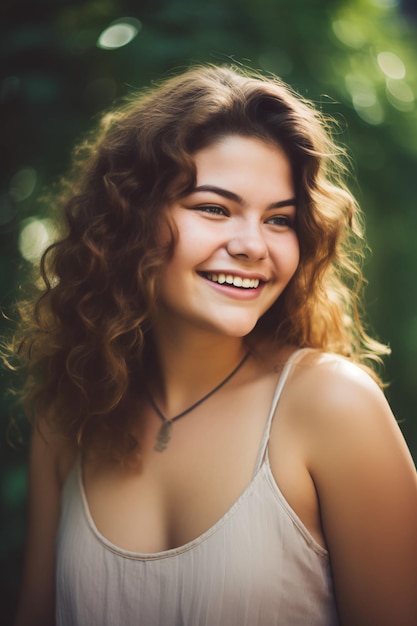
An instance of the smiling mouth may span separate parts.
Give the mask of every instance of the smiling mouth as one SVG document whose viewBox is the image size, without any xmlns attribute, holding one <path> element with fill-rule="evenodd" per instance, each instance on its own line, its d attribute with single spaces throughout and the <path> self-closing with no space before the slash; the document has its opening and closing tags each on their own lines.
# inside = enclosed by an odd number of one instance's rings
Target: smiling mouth
<svg viewBox="0 0 417 626">
<path fill-rule="evenodd" d="M 235 276 L 231 274 L 219 273 L 212 273 L 200 272 L 201 275 L 208 280 L 215 283 L 222 284 L 239 288 L 244 289 L 257 289 L 262 282 L 257 278 L 243 278 L 239 276 Z"/>
</svg>

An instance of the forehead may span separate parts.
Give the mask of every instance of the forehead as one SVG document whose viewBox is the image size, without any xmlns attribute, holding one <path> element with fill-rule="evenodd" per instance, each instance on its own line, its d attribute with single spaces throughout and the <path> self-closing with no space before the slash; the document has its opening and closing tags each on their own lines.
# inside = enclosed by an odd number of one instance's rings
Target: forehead
<svg viewBox="0 0 417 626">
<path fill-rule="evenodd" d="M 294 194 L 293 174 L 290 162 L 282 147 L 257 138 L 232 135 L 220 139 L 199 151 L 193 156 L 196 168 L 196 185 L 215 185 L 245 196 L 259 195 L 274 196 L 272 200 L 279 200 L 281 195 L 286 197 Z"/>
</svg>

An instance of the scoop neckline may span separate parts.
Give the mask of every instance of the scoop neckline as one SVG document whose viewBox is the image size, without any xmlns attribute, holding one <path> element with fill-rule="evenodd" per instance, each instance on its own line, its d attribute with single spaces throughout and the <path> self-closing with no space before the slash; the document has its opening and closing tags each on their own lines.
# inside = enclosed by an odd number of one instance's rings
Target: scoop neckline
<svg viewBox="0 0 417 626">
<path fill-rule="evenodd" d="M 99 542 L 112 553 L 132 560 L 145 561 L 156 561 L 175 557 L 192 550 L 207 540 L 225 525 L 251 494 L 265 475 L 267 481 L 274 495 L 278 500 L 281 507 L 296 527 L 307 544 L 319 557 L 329 560 L 329 551 L 316 540 L 286 499 L 273 475 L 268 454 L 267 453 L 264 461 L 255 473 L 249 484 L 224 514 L 209 528 L 196 538 L 177 547 L 161 551 L 150 553 L 129 550 L 116 545 L 101 533 L 95 523 L 91 513 L 83 483 L 81 462 L 78 460 L 76 471 L 76 480 L 81 494 L 83 510 L 90 530 Z"/>
<path fill-rule="evenodd" d="M 189 551 L 204 542 L 221 528 L 253 491 L 263 474 L 267 471 L 269 464 L 265 460 L 255 473 L 250 482 L 245 488 L 241 494 L 221 517 L 210 527 L 200 535 L 186 543 L 177 547 L 151 553 L 129 550 L 116 545 L 103 535 L 98 528 L 92 516 L 84 486 L 83 481 L 81 461 L 78 458 L 76 472 L 76 478 L 81 495 L 82 500 L 83 510 L 89 526 L 95 537 L 109 550 L 114 553 L 129 559 L 146 561 L 159 560 L 174 557 Z"/>
<path fill-rule="evenodd" d="M 308 529 L 292 508 L 281 491 L 272 473 L 268 452 L 269 435 L 265 442 L 265 437 L 270 429 L 274 413 L 288 376 L 299 353 L 310 349 L 306 348 L 297 348 L 288 358 L 281 371 L 277 381 L 270 410 L 268 414 L 252 479 L 225 513 L 210 527 L 199 536 L 177 547 L 151 553 L 129 550 L 118 546 L 105 537 L 99 530 L 93 518 L 88 501 L 84 485 L 81 458 L 77 458 L 76 478 L 81 495 L 84 513 L 88 524 L 95 537 L 110 551 L 123 557 L 135 560 L 151 561 L 174 557 L 191 550 L 198 545 L 204 542 L 221 528 L 240 506 L 243 501 L 248 497 L 262 477 L 266 473 L 279 500 L 286 513 L 291 519 L 312 549 L 321 556 L 327 557 L 328 551 L 316 541 Z"/>
</svg>

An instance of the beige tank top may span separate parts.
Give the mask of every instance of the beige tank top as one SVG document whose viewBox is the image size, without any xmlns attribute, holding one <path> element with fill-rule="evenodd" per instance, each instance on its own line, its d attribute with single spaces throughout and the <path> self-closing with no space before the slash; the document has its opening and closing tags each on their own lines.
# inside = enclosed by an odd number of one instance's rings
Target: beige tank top
<svg viewBox="0 0 417 626">
<path fill-rule="evenodd" d="M 272 420 L 283 388 L 291 368 L 302 351 L 293 354 L 284 368 L 276 389 L 260 448 L 253 479 L 239 498 L 218 522 L 198 538 L 178 548 L 152 554 L 143 554 L 121 549 L 106 539 L 98 530 L 91 516 L 82 483 L 80 463 L 76 464 L 64 487 L 62 498 L 62 510 L 57 543 L 56 596 L 56 626 L 334 626 L 338 624 L 327 551 L 316 542 L 284 498 L 272 475 L 267 448 Z"/>
</svg>

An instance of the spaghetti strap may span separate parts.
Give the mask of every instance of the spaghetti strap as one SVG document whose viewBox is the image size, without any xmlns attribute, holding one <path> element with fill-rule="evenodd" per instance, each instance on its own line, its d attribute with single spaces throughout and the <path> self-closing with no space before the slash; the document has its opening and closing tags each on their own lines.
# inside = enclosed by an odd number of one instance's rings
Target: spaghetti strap
<svg viewBox="0 0 417 626">
<path fill-rule="evenodd" d="M 263 435 L 261 442 L 255 467 L 254 475 L 258 472 L 263 462 L 269 440 L 271 427 L 277 406 L 283 389 L 294 364 L 300 357 L 304 353 L 308 350 L 312 350 L 309 348 L 300 348 L 292 353 L 285 364 L 279 377 L 272 401 L 270 410 Z"/>
</svg>

